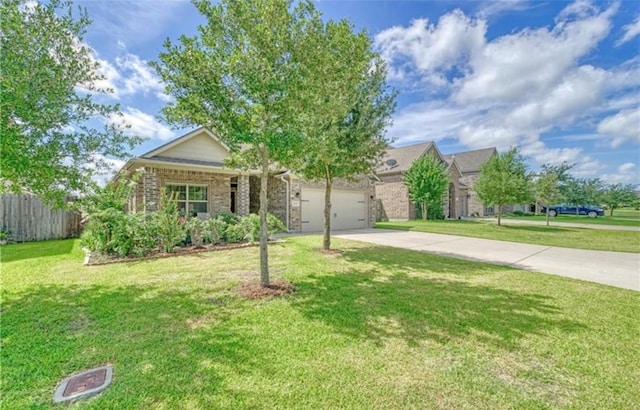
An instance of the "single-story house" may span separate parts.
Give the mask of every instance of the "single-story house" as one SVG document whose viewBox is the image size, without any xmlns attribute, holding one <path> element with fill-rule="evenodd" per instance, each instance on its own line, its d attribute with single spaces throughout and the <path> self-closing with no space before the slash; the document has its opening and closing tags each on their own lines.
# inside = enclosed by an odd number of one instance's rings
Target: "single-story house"
<svg viewBox="0 0 640 410">
<path fill-rule="evenodd" d="M 135 193 L 129 202 L 128 209 L 133 212 L 152 210 L 156 209 L 162 188 L 176 196 L 179 208 L 186 213 L 193 213 L 204 219 L 221 212 L 230 212 L 241 216 L 258 212 L 260 180 L 258 171 L 246 171 L 225 166 L 225 160 L 230 154 L 229 148 L 212 132 L 202 127 L 152 150 L 127 162 L 124 169 L 127 174 L 139 169 L 144 171 L 136 187 Z M 273 172 L 268 182 L 269 211 L 281 219 L 291 232 L 317 232 L 323 229 L 324 183 L 306 181 L 285 170 Z M 363 176 L 354 182 L 339 180 L 334 181 L 332 192 L 332 230 L 372 227 L 375 222 L 375 192 L 372 179 Z"/>
<path fill-rule="evenodd" d="M 398 148 L 390 147 L 385 154 L 383 162 L 376 172 L 379 180 L 375 187 L 377 203 L 377 220 L 404 220 L 416 218 L 416 204 L 410 201 L 408 190 L 403 180 L 404 173 L 410 168 L 414 161 L 425 155 L 431 155 L 445 165 L 449 176 L 449 183 L 443 199 L 443 213 L 446 218 L 454 218 L 472 216 L 482 216 L 494 213 L 491 208 L 485 208 L 473 190 L 473 186 L 479 174 L 480 166 L 497 154 L 497 150 L 493 148 L 463 152 L 447 155 L 441 153 L 434 142 L 425 142 Z"/>
</svg>

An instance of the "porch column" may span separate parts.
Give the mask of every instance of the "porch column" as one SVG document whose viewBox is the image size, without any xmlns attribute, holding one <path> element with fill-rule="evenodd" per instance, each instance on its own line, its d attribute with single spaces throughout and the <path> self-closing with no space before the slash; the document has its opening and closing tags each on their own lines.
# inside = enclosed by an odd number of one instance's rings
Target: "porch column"
<svg viewBox="0 0 640 410">
<path fill-rule="evenodd" d="M 142 176 L 143 194 L 143 211 L 156 211 L 158 208 L 159 194 L 160 184 L 158 176 L 155 172 L 146 170 Z"/>
<path fill-rule="evenodd" d="M 239 175 L 238 178 L 237 188 L 236 211 L 237 216 L 244 216 L 249 215 L 250 211 L 250 197 L 249 176 L 245 175 Z"/>
</svg>

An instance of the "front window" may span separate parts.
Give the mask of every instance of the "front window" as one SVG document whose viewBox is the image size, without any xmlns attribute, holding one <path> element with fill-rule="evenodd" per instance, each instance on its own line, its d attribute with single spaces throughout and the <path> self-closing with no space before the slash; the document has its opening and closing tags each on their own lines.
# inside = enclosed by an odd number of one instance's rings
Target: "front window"
<svg viewBox="0 0 640 410">
<path fill-rule="evenodd" d="M 177 201 L 178 209 L 188 215 L 195 216 L 198 214 L 208 212 L 207 190 L 207 186 L 182 184 L 166 184 L 166 194 L 172 196 Z"/>
</svg>

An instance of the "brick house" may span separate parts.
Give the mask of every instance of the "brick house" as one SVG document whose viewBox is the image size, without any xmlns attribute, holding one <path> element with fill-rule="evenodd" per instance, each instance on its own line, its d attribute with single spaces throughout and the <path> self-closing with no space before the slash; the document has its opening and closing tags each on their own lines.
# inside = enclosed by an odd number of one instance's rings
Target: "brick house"
<svg viewBox="0 0 640 410">
<path fill-rule="evenodd" d="M 426 142 L 398 148 L 389 148 L 385 154 L 382 165 L 377 169 L 378 182 L 375 187 L 377 206 L 377 221 L 416 219 L 416 204 L 410 201 L 408 190 L 403 180 L 403 175 L 411 166 L 414 161 L 425 155 L 430 155 L 442 162 L 446 167 L 449 178 L 449 183 L 443 199 L 443 214 L 448 218 L 464 217 L 473 215 L 482 216 L 492 209 L 485 209 L 477 195 L 473 190 L 473 186 L 479 174 L 480 166 L 497 153 L 496 148 L 491 148 L 446 155 L 442 155 L 434 142 Z"/>
<path fill-rule="evenodd" d="M 136 187 L 135 193 L 129 202 L 128 209 L 133 212 L 156 210 L 162 188 L 176 196 L 179 208 L 186 213 L 193 214 L 205 219 L 223 211 L 234 213 L 241 216 L 259 212 L 259 171 L 246 171 L 225 166 L 225 160 L 230 154 L 229 148 L 209 130 L 200 128 L 169 142 L 127 162 L 124 169 L 128 174 L 140 169 L 144 172 Z M 311 232 L 323 230 L 324 184 L 301 179 L 288 171 L 273 171 L 268 182 L 269 211 L 281 219 L 291 232 Z M 363 177 L 354 182 L 335 180 L 332 191 L 332 230 L 372 227 L 375 222 L 375 193 L 373 183 L 368 177 Z"/>
<path fill-rule="evenodd" d="M 445 160 L 455 159 L 462 175 L 460 179 L 460 184 L 466 188 L 465 197 L 459 216 L 481 216 L 492 215 L 494 211 L 493 207 L 484 207 L 473 187 L 480 173 L 480 167 L 498 153 L 495 147 L 488 148 L 451 154 L 445 156 Z"/>
</svg>

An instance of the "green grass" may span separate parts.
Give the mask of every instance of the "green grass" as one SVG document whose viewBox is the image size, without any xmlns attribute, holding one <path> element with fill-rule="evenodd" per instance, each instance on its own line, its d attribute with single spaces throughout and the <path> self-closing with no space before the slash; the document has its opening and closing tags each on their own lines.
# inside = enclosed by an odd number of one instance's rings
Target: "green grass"
<svg viewBox="0 0 640 410">
<path fill-rule="evenodd" d="M 77 242 L 68 240 L 2 246 L 2 393 L 1 409 L 50 408 L 56 383 L 71 373 L 108 363 L 114 364 L 114 382 L 104 393 L 71 407 L 98 409 L 196 409 L 289 408 L 293 409 L 520 408 L 635 408 L 640 401 L 638 358 L 640 354 L 640 293 L 504 267 L 334 239 L 334 245 L 343 251 L 341 255 L 320 254 L 321 237 L 295 237 L 269 247 L 272 276 L 292 280 L 298 290 L 287 298 L 253 301 L 242 299 L 233 290 L 240 282 L 257 279 L 258 249 L 251 248 L 116 265 L 84 267 Z"/>
<path fill-rule="evenodd" d="M 505 241 L 583 249 L 625 252 L 640 252 L 640 232 L 628 231 L 599 230 L 563 227 L 528 225 L 506 225 L 498 226 L 494 221 L 475 221 L 443 220 L 431 221 L 413 220 L 411 221 L 385 222 L 376 222 L 376 228 L 404 230 L 466 236 Z"/>
<path fill-rule="evenodd" d="M 552 225 L 557 222 L 580 224 L 585 224 L 619 226 L 625 226 L 640 227 L 640 218 L 633 216 L 633 213 L 629 212 L 627 216 L 624 212 L 614 211 L 614 217 L 607 215 L 594 218 L 590 218 L 586 216 L 560 215 L 554 218 L 550 216 L 550 224 Z M 531 221 L 545 221 L 546 219 L 545 215 L 517 216 L 503 216 L 504 219 L 513 219 Z"/>
</svg>

